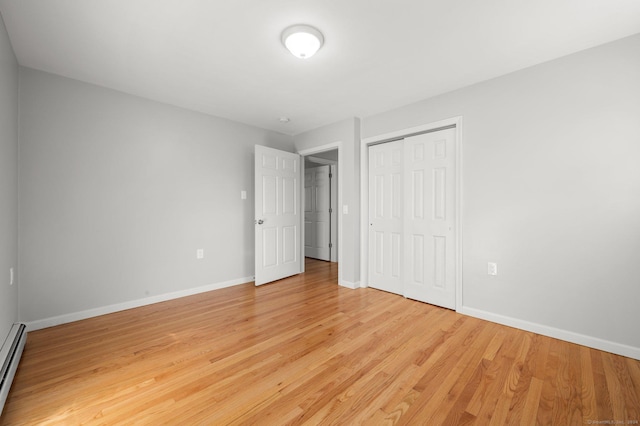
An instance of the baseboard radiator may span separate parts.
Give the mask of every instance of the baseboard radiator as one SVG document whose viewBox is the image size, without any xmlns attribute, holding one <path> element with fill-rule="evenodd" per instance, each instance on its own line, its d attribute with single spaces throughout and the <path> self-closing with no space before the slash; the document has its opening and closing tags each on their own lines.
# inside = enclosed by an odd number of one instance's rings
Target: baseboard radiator
<svg viewBox="0 0 640 426">
<path fill-rule="evenodd" d="M 0 351 L 0 361 L 1 365 L 0 376 L 0 414 L 2 414 L 3 409 L 25 345 L 27 336 L 26 327 L 24 324 L 16 323 L 12 327 Z"/>
</svg>

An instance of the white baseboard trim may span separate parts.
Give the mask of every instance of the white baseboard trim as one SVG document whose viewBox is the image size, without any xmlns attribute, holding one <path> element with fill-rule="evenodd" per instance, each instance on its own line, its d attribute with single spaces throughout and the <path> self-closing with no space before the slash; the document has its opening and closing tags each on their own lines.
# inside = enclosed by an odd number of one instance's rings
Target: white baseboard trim
<svg viewBox="0 0 640 426">
<path fill-rule="evenodd" d="M 501 315 L 473 308 L 463 307 L 457 312 L 467 315 L 500 324 L 532 332 L 554 338 L 612 353 L 640 360 L 640 348 L 630 346 L 594 337 L 531 322 Z"/>
<path fill-rule="evenodd" d="M 253 277 L 245 277 L 207 285 L 184 290 L 152 296 L 140 299 L 110 305 L 81 311 L 33 321 L 25 322 L 27 331 L 32 331 L 85 319 L 98 316 L 170 300 L 224 288 L 246 283 L 253 281 Z"/>
<path fill-rule="evenodd" d="M 354 282 L 347 281 L 345 280 L 341 280 L 343 281 L 339 281 L 339 285 L 347 288 L 354 289 L 360 288 L 360 283 L 359 281 L 354 283 Z"/>
</svg>

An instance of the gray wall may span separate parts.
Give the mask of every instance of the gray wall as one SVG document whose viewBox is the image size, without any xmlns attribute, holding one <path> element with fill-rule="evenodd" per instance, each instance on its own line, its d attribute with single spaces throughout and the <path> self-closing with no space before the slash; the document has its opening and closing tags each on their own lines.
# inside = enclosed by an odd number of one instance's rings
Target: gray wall
<svg viewBox="0 0 640 426">
<path fill-rule="evenodd" d="M 239 190 L 253 191 L 253 144 L 260 144 L 287 150 L 304 150 L 340 140 L 343 144 L 343 204 L 349 205 L 349 215 L 343 215 L 343 280 L 356 284 L 359 280 L 360 139 L 457 116 L 463 116 L 463 146 L 464 308 L 640 348 L 640 336 L 634 328 L 640 291 L 640 135 L 640 36 L 635 36 L 362 120 L 349 119 L 291 137 L 207 116 L 33 70 L 21 69 L 20 112 L 20 284 L 21 320 L 32 321 L 253 275 L 253 206 L 251 200 L 240 201 Z M 1 99 L 2 124 L 2 197 L 15 201 L 15 170 L 16 146 L 16 66 L 5 35 L 0 36 L 2 70 L 0 81 Z M 2 203 L 0 275 L 6 278 L 8 266 L 15 261 L 16 203 Z M 3 327 L 15 318 L 15 288 L 6 295 L 0 278 Z M 486 262 L 498 262 L 499 276 L 489 277 L 486 273 Z M 205 248 L 205 260 L 195 261 L 195 248 Z"/>
<path fill-rule="evenodd" d="M 360 278 L 360 198 L 360 119 L 352 118 L 294 136 L 296 149 L 300 151 L 314 148 L 336 142 L 342 142 L 342 151 L 340 152 L 339 163 L 342 167 L 342 173 L 339 177 L 339 183 L 342 187 L 343 205 L 347 205 L 349 210 L 348 214 L 343 214 L 340 206 L 339 220 L 342 224 L 341 262 L 338 266 L 343 283 L 348 286 L 358 286 Z"/>
<path fill-rule="evenodd" d="M 17 189 L 18 161 L 18 67 L 3 21 L 0 16 L 0 347 L 12 324 L 18 320 L 18 286 L 17 281 L 18 263 L 18 193 Z M 13 286 L 10 286 L 9 271 L 12 266 L 14 268 L 16 281 Z"/>
<path fill-rule="evenodd" d="M 362 137 L 368 137 L 457 116 L 463 116 L 463 305 L 467 308 L 640 348 L 640 333 L 637 328 L 640 283 L 640 34 L 389 112 L 362 119 Z M 499 275 L 491 278 L 487 272 L 487 261 L 497 262 Z"/>
<path fill-rule="evenodd" d="M 21 282 L 20 299 L 21 319 L 29 322 L 252 276 L 254 272 L 253 177 L 253 147 L 257 144 L 293 151 L 292 137 L 154 102 L 96 86 L 30 69 L 20 68 L 20 99 L 20 236 Z M 205 259 L 196 261 L 197 248 L 205 249 Z M 240 190 L 247 190 L 248 200 L 240 200 Z"/>
</svg>

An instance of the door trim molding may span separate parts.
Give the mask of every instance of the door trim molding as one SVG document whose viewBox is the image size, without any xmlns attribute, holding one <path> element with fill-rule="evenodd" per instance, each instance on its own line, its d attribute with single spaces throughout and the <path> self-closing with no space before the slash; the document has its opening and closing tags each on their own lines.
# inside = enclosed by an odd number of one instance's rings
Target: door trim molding
<svg viewBox="0 0 640 426">
<path fill-rule="evenodd" d="M 455 145 L 456 149 L 455 168 L 455 176 L 456 180 L 455 189 L 455 213 L 456 237 L 455 258 L 456 266 L 455 289 L 456 311 L 460 311 L 463 306 L 462 245 L 463 238 L 462 217 L 462 167 L 462 116 L 454 117 L 413 127 L 406 128 L 361 139 L 360 154 L 360 168 L 361 172 L 360 181 L 360 222 L 361 226 L 360 233 L 360 250 L 361 254 L 360 265 L 361 278 L 360 283 L 361 287 L 368 287 L 368 246 L 369 242 L 368 233 L 368 210 L 369 198 L 368 178 L 369 174 L 368 147 L 373 145 L 407 137 L 413 135 L 428 132 L 447 127 L 455 127 Z"/>
<path fill-rule="evenodd" d="M 323 165 L 334 165 L 338 164 L 338 162 L 331 160 L 313 156 L 309 155 L 310 156 L 305 156 L 310 160 L 315 163 Z"/>
<path fill-rule="evenodd" d="M 343 204 L 343 183 L 344 179 L 341 178 L 343 175 L 344 160 L 343 141 L 336 141 L 327 144 L 297 151 L 297 153 L 303 157 L 335 149 L 338 150 L 338 201 L 336 207 L 340 208 Z M 338 220 L 338 283 L 339 285 L 351 288 L 353 284 L 345 282 L 343 278 L 343 239 L 343 220 L 340 216 Z M 302 238 L 301 251 L 301 258 L 304 259 L 304 224 L 302 222 L 301 231 Z M 304 185 L 301 185 L 301 202 L 304 201 Z M 301 163 L 302 171 L 302 176 L 304 176 L 304 159 Z M 304 261 L 302 261 L 302 269 L 304 272 Z M 341 210 L 337 210 L 339 215 Z M 304 216 L 301 220 L 304 222 Z"/>
</svg>

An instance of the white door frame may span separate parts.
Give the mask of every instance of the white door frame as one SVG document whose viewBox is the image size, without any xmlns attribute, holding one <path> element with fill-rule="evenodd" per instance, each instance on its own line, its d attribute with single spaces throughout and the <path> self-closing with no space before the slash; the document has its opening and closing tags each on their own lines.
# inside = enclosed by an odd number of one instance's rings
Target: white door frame
<svg viewBox="0 0 640 426">
<path fill-rule="evenodd" d="M 338 256 L 335 254 L 339 252 L 339 245 L 337 240 L 338 236 L 337 228 L 332 224 L 339 223 L 339 219 L 337 218 L 339 211 L 338 197 L 337 196 L 338 192 L 337 188 L 340 181 L 339 173 L 337 167 L 340 161 L 336 161 L 313 156 L 306 156 L 306 158 L 317 164 L 328 165 L 331 167 L 331 172 L 334 176 L 331 180 L 331 205 L 332 209 L 331 216 L 331 236 L 332 246 L 330 252 L 330 262 L 338 262 Z"/>
<path fill-rule="evenodd" d="M 361 263 L 360 267 L 361 279 L 360 287 L 368 287 L 368 267 L 369 263 L 368 256 L 369 239 L 368 235 L 369 191 L 368 179 L 369 173 L 368 146 L 406 137 L 420 133 L 426 132 L 449 126 L 455 126 L 456 130 L 455 143 L 456 148 L 455 169 L 456 184 L 455 189 L 456 194 L 455 205 L 455 222 L 456 230 L 455 249 L 456 275 L 455 279 L 456 301 L 456 311 L 460 311 L 463 305 L 462 266 L 462 219 L 461 215 L 462 209 L 462 115 L 440 121 L 365 138 L 361 139 L 361 180 L 360 192 L 361 196 L 361 215 L 360 219 L 361 229 Z"/>
<path fill-rule="evenodd" d="M 338 213 L 340 215 L 343 202 L 343 169 L 344 165 L 343 156 L 343 145 L 342 141 L 338 141 L 315 147 L 296 151 L 303 157 L 336 149 L 338 150 L 338 202 L 336 207 L 339 208 Z M 338 220 L 338 284 L 343 285 L 342 269 L 343 255 L 344 250 L 342 250 L 343 244 L 343 221 L 341 216 Z M 301 252 L 301 259 L 304 259 L 304 224 L 303 222 L 301 232 L 302 237 Z M 301 200 L 303 206 L 304 204 L 304 185 L 301 185 Z M 304 161 L 301 160 L 302 176 L 304 176 Z M 302 269 L 304 273 L 304 261 L 302 261 Z"/>
<path fill-rule="evenodd" d="M 307 228 L 307 223 L 311 223 L 310 229 L 312 230 L 311 236 L 315 237 L 314 241 L 309 241 L 305 231 L 304 237 L 305 253 L 305 257 L 309 257 L 331 262 L 332 240 L 332 235 L 335 225 L 333 215 L 331 195 L 332 177 L 332 166 L 312 163 L 309 165 L 305 164 L 305 174 L 303 182 L 305 188 L 305 198 L 302 211 L 305 216 L 305 228 Z M 324 232 L 319 232 L 318 221 L 318 215 L 327 220 L 323 228 Z M 324 208 L 318 209 L 318 201 L 326 196 Z M 320 186 L 318 180 L 318 172 L 322 175 L 326 175 L 326 181 L 320 181 Z M 326 244 L 321 246 L 317 243 L 326 237 Z M 311 211 L 307 212 L 306 207 L 312 207 Z M 306 163 L 308 157 L 302 157 Z M 307 195 L 310 195 L 310 200 L 306 200 Z M 307 242 L 312 242 L 311 246 L 307 245 Z M 306 191 L 307 187 L 311 191 Z"/>
</svg>

